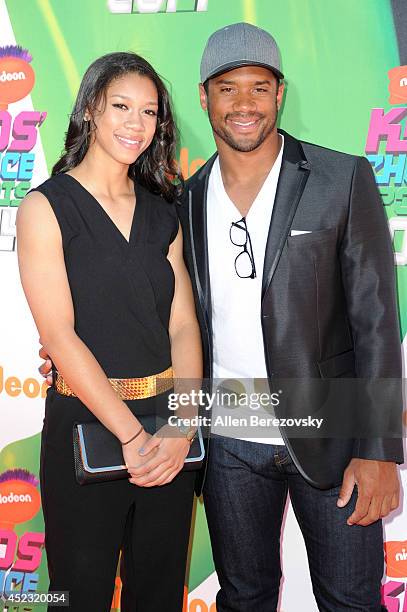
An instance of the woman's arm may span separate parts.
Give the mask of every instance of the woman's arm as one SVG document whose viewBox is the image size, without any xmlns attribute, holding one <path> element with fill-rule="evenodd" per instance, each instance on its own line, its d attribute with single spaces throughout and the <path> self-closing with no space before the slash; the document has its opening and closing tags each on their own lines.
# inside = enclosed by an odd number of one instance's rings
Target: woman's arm
<svg viewBox="0 0 407 612">
<path fill-rule="evenodd" d="M 65 265 L 60 228 L 47 198 L 38 192 L 33 192 L 26 197 L 19 208 L 17 218 L 18 256 L 21 280 L 26 297 L 38 329 L 43 347 L 75 394 L 110 431 L 114 433 L 121 442 L 125 442 L 135 434 L 142 426 L 126 405 L 114 392 L 104 372 L 91 352 L 74 331 L 74 310 Z M 138 448 L 150 437 L 143 431 L 134 442 L 139 442 Z"/>
<path fill-rule="evenodd" d="M 180 227 L 176 238 L 170 246 L 168 256 L 175 275 L 175 288 L 170 317 L 169 330 L 171 345 L 172 362 L 175 380 L 197 381 L 201 383 L 202 373 L 202 349 L 200 332 L 196 314 L 191 282 L 183 257 L 183 244 L 182 231 Z"/>
<path fill-rule="evenodd" d="M 183 248 L 182 231 L 180 227 L 176 238 L 170 246 L 168 257 L 173 269 L 175 277 L 175 288 L 171 311 L 169 330 L 171 342 L 172 365 L 174 372 L 174 393 L 188 393 L 192 390 L 199 390 L 202 377 L 202 349 L 200 332 L 197 320 L 191 283 L 183 258 Z M 158 449 L 155 455 L 139 468 L 131 471 L 133 478 L 129 481 L 139 485 L 148 487 L 165 484 L 171 481 L 181 469 L 191 444 L 183 437 L 174 437 L 174 433 L 169 432 L 169 437 L 163 437 L 165 428 L 175 429 L 168 425 L 160 430 L 160 436 L 154 435 L 143 448 L 147 455 L 154 448 Z M 188 418 L 197 413 L 196 407 L 189 406 L 177 410 L 176 415 Z"/>
</svg>

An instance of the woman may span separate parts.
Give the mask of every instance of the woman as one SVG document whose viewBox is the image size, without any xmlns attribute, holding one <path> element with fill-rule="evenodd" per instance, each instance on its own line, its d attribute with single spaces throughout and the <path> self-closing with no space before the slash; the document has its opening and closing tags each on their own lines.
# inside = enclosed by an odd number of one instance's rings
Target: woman
<svg viewBox="0 0 407 612">
<path fill-rule="evenodd" d="M 191 445 L 186 436 L 168 437 L 152 436 L 144 430 L 138 416 L 161 413 L 166 408 L 167 393 L 150 396 L 141 393 L 125 401 L 112 386 L 112 379 L 120 379 L 127 390 L 139 378 L 142 384 L 173 376 L 180 379 L 199 379 L 201 375 L 201 347 L 190 282 L 182 257 L 182 238 L 174 205 L 180 178 L 175 162 L 175 130 L 167 89 L 150 64 L 133 53 L 113 53 L 97 59 L 85 72 L 68 128 L 64 153 L 53 169 L 52 177 L 27 196 L 19 209 L 17 222 L 19 267 L 23 286 L 45 350 L 58 370 L 57 388 L 51 387 L 47 395 L 41 450 L 41 486 L 51 591 L 70 591 L 70 610 L 93 612 L 110 611 L 119 553 L 121 549 L 122 612 L 153 611 L 181 612 L 195 472 L 180 472 Z M 72 436 L 73 422 L 87 422 L 99 419 L 122 443 L 123 453 L 131 478 L 82 486 L 75 480 Z"/>
</svg>

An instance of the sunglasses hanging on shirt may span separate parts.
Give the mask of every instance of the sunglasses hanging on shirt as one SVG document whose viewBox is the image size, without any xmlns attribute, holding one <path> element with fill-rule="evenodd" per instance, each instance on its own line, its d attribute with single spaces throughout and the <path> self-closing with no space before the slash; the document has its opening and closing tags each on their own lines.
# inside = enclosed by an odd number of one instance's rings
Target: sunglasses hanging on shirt
<svg viewBox="0 0 407 612">
<path fill-rule="evenodd" d="M 231 223 L 230 232 L 230 239 L 233 245 L 243 248 L 237 256 L 234 263 L 236 274 L 241 278 L 256 278 L 256 271 L 252 246 L 250 235 L 248 231 L 245 216 L 241 220 Z"/>
</svg>

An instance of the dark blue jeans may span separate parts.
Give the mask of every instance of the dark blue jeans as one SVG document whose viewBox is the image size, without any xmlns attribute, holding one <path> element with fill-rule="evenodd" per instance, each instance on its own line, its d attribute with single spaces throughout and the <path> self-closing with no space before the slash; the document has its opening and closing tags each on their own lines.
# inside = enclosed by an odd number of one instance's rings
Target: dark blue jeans
<svg viewBox="0 0 407 612">
<path fill-rule="evenodd" d="M 215 435 L 211 440 L 207 477 L 204 490 L 204 499 L 215 565 L 221 587 L 216 600 L 218 612 L 273 612 L 277 610 L 281 575 L 280 558 L 280 531 L 288 491 L 294 511 L 305 541 L 313 589 L 319 610 L 325 612 L 353 611 L 364 612 L 378 612 L 384 609 L 380 603 L 380 586 L 383 569 L 382 521 L 378 521 L 366 527 L 356 525 L 348 526 L 346 520 L 354 510 L 357 495 L 355 490 L 346 508 L 338 508 L 336 504 L 340 487 L 322 491 L 309 485 L 296 469 L 285 446 L 276 446 L 250 442 Z"/>
</svg>

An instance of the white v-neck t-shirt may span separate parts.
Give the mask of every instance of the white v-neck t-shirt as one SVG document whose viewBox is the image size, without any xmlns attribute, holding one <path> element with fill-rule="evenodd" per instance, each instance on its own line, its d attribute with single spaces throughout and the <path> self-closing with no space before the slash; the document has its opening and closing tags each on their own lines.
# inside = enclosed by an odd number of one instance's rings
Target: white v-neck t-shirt
<svg viewBox="0 0 407 612">
<path fill-rule="evenodd" d="M 261 318 L 261 298 L 263 269 L 266 245 L 279 175 L 281 168 L 284 140 L 281 134 L 282 145 L 278 156 L 245 218 L 252 245 L 256 271 L 256 278 L 240 278 L 235 271 L 235 259 L 242 249 L 231 242 L 230 235 L 231 224 L 240 220 L 242 216 L 226 192 L 222 179 L 219 158 L 215 160 L 209 179 L 207 199 L 207 228 L 212 317 L 213 343 L 213 375 L 216 384 L 226 380 L 239 381 L 237 388 L 244 389 L 244 394 L 253 398 L 257 390 L 266 391 L 264 383 L 268 379 L 264 351 Z M 233 437 L 267 444 L 285 444 L 281 437 L 266 437 L 267 429 L 261 436 L 252 437 L 254 430 L 250 427 L 233 429 Z M 221 414 L 217 405 L 212 422 L 212 431 L 227 436 L 225 427 L 216 428 L 216 414 Z M 247 415 L 256 414 L 265 416 L 261 409 L 246 408 L 243 412 Z M 239 413 L 233 410 L 234 415 Z"/>
</svg>

